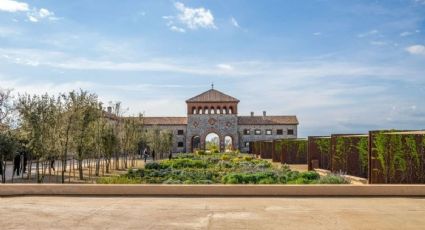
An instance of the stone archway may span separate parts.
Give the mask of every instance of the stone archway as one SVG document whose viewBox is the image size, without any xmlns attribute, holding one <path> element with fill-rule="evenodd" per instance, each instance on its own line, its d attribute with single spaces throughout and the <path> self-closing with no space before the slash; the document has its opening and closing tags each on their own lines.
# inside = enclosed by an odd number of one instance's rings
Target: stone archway
<svg viewBox="0 0 425 230">
<path fill-rule="evenodd" d="M 209 132 L 205 137 L 205 150 L 211 152 L 220 152 L 221 148 L 220 147 L 220 137 L 218 134 L 214 132 Z"/>
<path fill-rule="evenodd" d="M 228 135 L 227 134 L 224 138 L 224 152 L 229 152 L 234 151 L 234 141 L 232 136 Z"/>
<path fill-rule="evenodd" d="M 192 137 L 191 140 L 191 148 L 192 152 L 194 152 L 201 149 L 201 140 L 200 136 L 196 135 Z"/>
</svg>

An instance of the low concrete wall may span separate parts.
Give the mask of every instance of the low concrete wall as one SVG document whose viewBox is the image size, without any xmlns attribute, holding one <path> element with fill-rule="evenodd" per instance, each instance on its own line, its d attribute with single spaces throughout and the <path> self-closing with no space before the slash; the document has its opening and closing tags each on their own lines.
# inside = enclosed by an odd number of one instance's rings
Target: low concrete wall
<svg viewBox="0 0 425 230">
<path fill-rule="evenodd" d="M 68 185 L 56 184 L 49 185 L 43 184 L 12 184 L 8 185 L 0 185 L 0 196 L 39 195 L 67 195 L 88 196 L 92 195 L 101 196 L 195 196 L 425 196 L 425 185 L 97 185 L 91 184 L 87 185 L 75 184 L 66 184 Z"/>
</svg>

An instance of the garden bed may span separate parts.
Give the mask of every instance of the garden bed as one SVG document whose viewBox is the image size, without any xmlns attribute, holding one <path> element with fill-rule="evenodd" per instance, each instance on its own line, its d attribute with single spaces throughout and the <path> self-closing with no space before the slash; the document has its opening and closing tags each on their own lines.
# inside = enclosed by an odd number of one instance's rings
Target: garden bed
<svg viewBox="0 0 425 230">
<path fill-rule="evenodd" d="M 350 182 L 342 177 L 335 175 L 320 176 L 318 173 L 313 171 L 305 172 L 292 171 L 288 166 L 279 167 L 275 166 L 268 161 L 260 159 L 256 159 L 249 155 L 232 153 L 220 154 L 201 155 L 195 154 L 181 154 L 171 160 L 165 160 L 158 162 L 151 162 L 146 164 L 144 168 L 136 169 L 130 169 L 127 174 L 117 176 L 100 178 L 96 183 L 103 184 L 346 184 Z"/>
</svg>

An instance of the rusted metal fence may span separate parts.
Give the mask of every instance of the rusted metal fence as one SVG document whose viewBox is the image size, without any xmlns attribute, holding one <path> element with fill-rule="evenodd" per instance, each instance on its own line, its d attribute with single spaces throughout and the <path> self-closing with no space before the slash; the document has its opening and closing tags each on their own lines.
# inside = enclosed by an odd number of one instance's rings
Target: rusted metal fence
<svg viewBox="0 0 425 230">
<path fill-rule="evenodd" d="M 336 134 L 332 134 L 331 137 L 331 171 L 335 173 L 341 173 L 345 174 L 364 178 L 368 178 L 368 135 L 356 135 Z"/>
<path fill-rule="evenodd" d="M 329 170 L 331 170 L 331 162 L 330 157 L 331 143 L 330 139 L 332 139 L 328 136 L 309 136 L 308 139 L 308 158 L 307 156 L 308 164 L 308 169 L 311 170 L 318 168 Z"/>
<path fill-rule="evenodd" d="M 285 139 L 275 143 L 276 144 L 275 149 L 280 151 L 279 152 L 280 157 L 280 162 L 283 164 L 307 164 L 307 139 Z M 279 154 L 274 154 L 277 155 Z"/>
<path fill-rule="evenodd" d="M 387 131 L 370 131 L 369 135 L 355 134 L 334 134 L 330 136 L 310 136 L 307 140 L 293 139 L 289 139 L 270 141 L 259 141 L 251 143 L 253 153 L 265 159 L 271 159 L 275 162 L 279 162 L 289 164 L 308 164 L 308 169 L 311 170 L 320 168 L 336 173 L 341 173 L 358 177 L 367 178 L 370 184 L 425 184 L 425 131 Z M 307 154 L 305 160 L 304 150 Z M 302 146 L 306 144 L 306 148 Z"/>
<path fill-rule="evenodd" d="M 257 157 L 261 157 L 263 159 L 272 159 L 273 155 L 273 150 L 274 152 L 273 145 L 273 141 L 253 141 L 255 142 L 250 142 L 251 154 L 255 154 Z"/>
<path fill-rule="evenodd" d="M 369 183 L 372 184 L 382 183 L 389 184 L 425 184 L 425 131 L 369 131 Z"/>
<path fill-rule="evenodd" d="M 273 142 L 271 141 L 264 141 L 262 142 L 261 143 L 261 148 L 260 157 L 263 159 L 272 159 L 273 151 Z"/>
<path fill-rule="evenodd" d="M 284 140 L 274 140 L 273 143 L 272 160 L 274 162 L 281 162 L 281 157 L 282 153 L 281 144 Z"/>
</svg>

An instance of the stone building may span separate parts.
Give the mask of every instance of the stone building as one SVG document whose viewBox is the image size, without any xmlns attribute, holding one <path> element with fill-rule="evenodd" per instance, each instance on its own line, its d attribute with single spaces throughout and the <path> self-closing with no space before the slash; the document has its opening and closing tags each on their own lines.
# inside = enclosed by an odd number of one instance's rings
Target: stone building
<svg viewBox="0 0 425 230">
<path fill-rule="evenodd" d="M 238 116 L 238 106 L 239 100 L 212 88 L 209 90 L 187 100 L 187 117 L 143 117 L 143 123 L 145 128 L 150 129 L 155 127 L 161 130 L 168 130 L 173 133 L 173 152 L 191 152 L 195 149 L 205 149 L 207 135 L 213 133 L 217 135 L 219 139 L 220 150 L 225 151 L 225 142 L 231 145 L 232 149 L 238 149 L 242 152 L 249 152 L 249 142 L 259 140 L 269 140 L 289 138 L 297 138 L 297 131 L 298 121 L 296 116 L 268 116 L 265 111 L 261 116 L 254 116 L 254 112 L 247 116 Z"/>
</svg>

